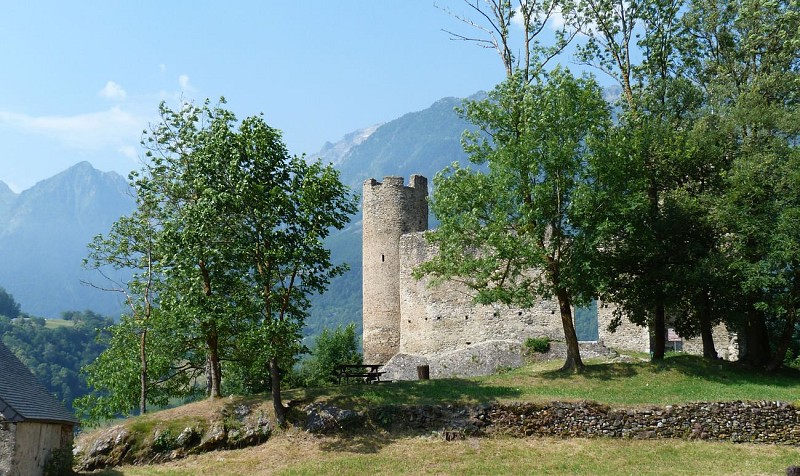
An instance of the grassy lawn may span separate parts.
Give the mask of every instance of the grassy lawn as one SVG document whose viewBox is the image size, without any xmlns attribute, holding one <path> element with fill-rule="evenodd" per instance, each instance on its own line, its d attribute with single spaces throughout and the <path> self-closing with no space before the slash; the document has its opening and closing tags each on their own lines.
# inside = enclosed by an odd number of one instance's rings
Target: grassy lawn
<svg viewBox="0 0 800 476">
<path fill-rule="evenodd" d="M 147 467 L 123 467 L 104 473 L 131 476 L 160 475 L 317 475 L 326 474 L 362 476 L 376 474 L 409 475 L 423 474 L 492 475 L 732 475 L 785 474 L 786 467 L 800 463 L 800 448 L 677 441 L 644 441 L 601 439 L 582 439 L 564 440 L 529 438 L 523 439 L 489 438 L 447 442 L 431 437 L 382 438 L 378 437 L 345 439 L 339 438 L 320 438 L 296 433 L 281 435 L 258 447 L 240 450 L 210 453 L 167 464 Z"/>
<path fill-rule="evenodd" d="M 456 474 L 460 475 L 523 474 L 672 475 L 785 474 L 786 467 L 800 464 L 800 448 L 796 447 L 670 440 L 583 439 L 561 440 L 556 439 L 487 437 L 448 442 L 435 435 L 370 434 L 352 437 L 317 437 L 296 429 L 280 432 L 262 446 L 239 450 L 213 452 L 162 465 L 116 468 L 102 475 L 242 475 L 283 474 L 287 475 Z M 358 408 L 386 404 L 432 404 L 527 401 L 535 402 L 591 400 L 615 406 L 665 405 L 697 401 L 778 400 L 798 404 L 800 393 L 800 371 L 786 370 L 773 374 L 754 373 L 738 364 L 683 355 L 670 355 L 663 363 L 590 361 L 582 374 L 565 374 L 557 371 L 562 362 L 542 362 L 492 376 L 469 379 L 454 379 L 287 390 L 285 398 L 299 404 L 322 400 L 341 407 Z M 239 399 L 226 398 L 218 403 L 200 402 L 148 415 L 141 424 L 196 416 L 213 411 L 213 404 L 235 405 Z M 267 395 L 245 398 L 249 401 L 256 399 L 269 400 Z"/>
<path fill-rule="evenodd" d="M 288 390 L 287 398 L 305 401 L 322 400 L 344 407 L 357 408 L 365 405 L 398 404 L 461 403 L 528 401 L 533 402 L 589 400 L 620 406 L 677 404 L 698 401 L 778 400 L 795 403 L 800 397 L 800 371 L 785 370 L 772 374 L 756 373 L 737 364 L 724 361 L 710 361 L 694 356 L 678 354 L 669 356 L 664 362 L 653 364 L 641 361 L 612 363 L 599 360 L 589 360 L 585 371 L 580 374 L 566 374 L 559 371 L 561 362 L 542 362 L 493 376 L 470 379 L 446 379 L 417 382 L 398 382 L 370 386 L 356 385 L 315 389 Z"/>
<path fill-rule="evenodd" d="M 63 327 L 73 327 L 75 324 L 75 322 L 70 320 L 56 319 L 45 319 L 45 328 L 52 329 Z"/>
</svg>

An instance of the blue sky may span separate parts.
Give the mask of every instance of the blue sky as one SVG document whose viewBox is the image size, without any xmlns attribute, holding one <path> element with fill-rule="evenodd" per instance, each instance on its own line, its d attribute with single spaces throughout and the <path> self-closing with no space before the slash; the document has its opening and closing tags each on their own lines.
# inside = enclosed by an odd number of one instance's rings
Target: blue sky
<svg viewBox="0 0 800 476">
<path fill-rule="evenodd" d="M 425 108 L 443 96 L 463 97 L 491 88 L 503 78 L 503 68 L 495 52 L 466 42 L 453 41 L 442 29 L 472 32 L 428 0 L 194 1 L 182 0 L 5 2 L 0 25 L 0 179 L 18 192 L 85 159 L 101 170 L 124 173 L 140 167 L 139 138 L 146 125 L 157 120 L 157 105 L 163 100 L 176 107 L 181 99 L 227 98 L 228 106 L 240 118 L 263 112 L 269 125 L 282 130 L 291 154 L 316 153 L 326 141 L 335 142 L 348 132 Z M 436 4 L 460 13 L 468 12 L 462 0 L 438 0 Z"/>
</svg>

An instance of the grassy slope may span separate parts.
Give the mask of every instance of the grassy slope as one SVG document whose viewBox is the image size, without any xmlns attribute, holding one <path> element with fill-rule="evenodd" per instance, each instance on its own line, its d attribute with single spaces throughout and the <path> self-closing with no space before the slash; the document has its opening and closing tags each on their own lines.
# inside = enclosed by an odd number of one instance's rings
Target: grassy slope
<svg viewBox="0 0 800 476">
<path fill-rule="evenodd" d="M 656 474 L 675 475 L 785 474 L 785 468 L 800 461 L 800 452 L 797 448 L 679 441 L 644 441 L 603 439 L 583 440 L 485 438 L 451 442 L 426 437 L 350 439 L 334 438 L 317 438 L 306 434 L 294 433 L 274 438 L 263 445 L 248 449 L 212 453 L 158 466 L 118 468 L 109 473 L 135 476 L 154 475 L 318 475 L 322 474 L 362 476 L 376 474 L 412 475 L 419 474 L 496 475 L 565 474 L 652 475 Z"/>
<path fill-rule="evenodd" d="M 698 357 L 686 355 L 672 355 L 662 363 L 654 364 L 639 361 L 624 363 L 606 363 L 599 361 L 590 361 L 586 371 L 579 375 L 565 374 L 558 371 L 561 362 L 543 362 L 497 375 L 474 379 L 446 379 L 421 382 L 396 382 L 388 385 L 337 387 L 288 391 L 288 397 L 303 400 L 326 400 L 343 407 L 383 404 L 471 403 L 493 401 L 509 402 L 514 401 L 591 400 L 618 406 L 675 404 L 696 401 L 776 400 L 794 402 L 800 397 L 800 371 L 788 370 L 768 375 L 755 373 L 734 363 L 722 361 L 708 361 Z"/>
<path fill-rule="evenodd" d="M 75 322 L 70 320 L 56 319 L 47 319 L 45 322 L 45 327 L 49 329 L 53 329 L 63 327 L 74 327 Z"/>
<path fill-rule="evenodd" d="M 351 439 L 313 437 L 295 429 L 277 435 L 263 446 L 241 450 L 210 453 L 163 465 L 135 468 L 118 468 L 107 474 L 144 475 L 236 474 L 593 474 L 783 474 L 787 466 L 800 463 L 800 448 L 676 441 L 572 440 L 484 438 L 455 442 L 446 442 L 434 437 L 372 435 Z M 325 400 L 337 405 L 355 408 L 377 404 L 430 403 L 468 403 L 492 401 L 540 401 L 589 399 L 614 405 L 660 405 L 702 400 L 777 400 L 795 402 L 800 394 L 800 372 L 788 371 L 768 376 L 756 374 L 728 362 L 708 362 L 695 356 L 672 356 L 660 365 L 641 362 L 611 364 L 593 360 L 583 375 L 567 375 L 557 372 L 560 362 L 546 362 L 498 375 L 474 379 L 454 379 L 288 391 L 286 397 L 306 402 Z M 180 414 L 194 413 L 188 405 Z"/>
</svg>

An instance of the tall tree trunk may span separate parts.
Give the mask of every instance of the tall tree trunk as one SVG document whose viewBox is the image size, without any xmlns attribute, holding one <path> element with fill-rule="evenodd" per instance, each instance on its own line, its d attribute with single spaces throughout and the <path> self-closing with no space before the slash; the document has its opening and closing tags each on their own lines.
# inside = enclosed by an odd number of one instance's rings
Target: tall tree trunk
<svg viewBox="0 0 800 476">
<path fill-rule="evenodd" d="M 703 357 L 710 359 L 718 359 L 718 356 L 713 338 L 712 325 L 712 308 L 709 290 L 705 288 L 703 296 L 701 308 L 698 313 L 703 350 Z"/>
<path fill-rule="evenodd" d="M 766 370 L 771 372 L 776 370 L 782 366 L 787 351 L 791 343 L 795 328 L 796 318 L 796 313 L 794 309 L 790 309 L 787 316 L 785 325 L 777 344 L 776 350 L 769 363 L 767 366 Z"/>
<path fill-rule="evenodd" d="M 147 398 L 147 369 L 148 371 L 146 356 L 146 339 L 147 333 L 146 329 L 143 329 L 140 338 L 140 347 L 139 351 L 140 357 L 140 397 L 139 406 L 140 414 L 144 415 L 147 410 L 146 404 Z"/>
<path fill-rule="evenodd" d="M 218 343 L 218 335 L 215 328 L 207 334 L 208 360 L 210 375 L 210 381 L 209 398 L 212 399 L 221 397 L 221 370 Z"/>
<path fill-rule="evenodd" d="M 741 357 L 742 362 L 753 367 L 764 367 L 770 360 L 771 354 L 769 342 L 769 338 L 763 314 L 755 309 L 751 309 L 746 317 L 743 331 L 740 335 L 740 346 L 744 351 Z"/>
<path fill-rule="evenodd" d="M 655 307 L 654 313 L 653 330 L 653 337 L 652 360 L 663 360 L 665 356 L 666 336 L 666 322 L 665 307 L 663 302 L 658 302 Z"/>
<path fill-rule="evenodd" d="M 271 390 L 274 410 L 277 423 L 281 427 L 285 426 L 287 409 L 282 405 L 281 389 L 280 372 L 277 360 L 277 358 L 271 357 L 269 363 L 269 368 L 271 384 Z"/>
<path fill-rule="evenodd" d="M 566 360 L 562 368 L 563 371 L 581 372 L 585 368 L 580 355 L 580 350 L 574 324 L 572 313 L 571 299 L 565 290 L 559 290 L 557 294 L 565 340 L 567 347 L 567 353 Z"/>
</svg>

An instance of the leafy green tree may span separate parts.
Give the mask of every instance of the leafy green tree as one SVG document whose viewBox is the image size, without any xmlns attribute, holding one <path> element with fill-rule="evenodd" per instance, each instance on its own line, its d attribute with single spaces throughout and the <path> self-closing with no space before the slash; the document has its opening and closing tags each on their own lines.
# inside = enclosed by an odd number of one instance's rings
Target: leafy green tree
<svg viewBox="0 0 800 476">
<path fill-rule="evenodd" d="M 175 392 L 191 393 L 195 377 L 201 372 L 207 376 L 207 393 L 211 399 L 221 396 L 224 368 L 238 381 L 232 388 L 252 388 L 268 374 L 277 418 L 282 425 L 285 415 L 280 392 L 281 369 L 289 369 L 302 349 L 300 332 L 308 312 L 310 294 L 324 292 L 330 279 L 347 268 L 333 265 L 321 241 L 334 229 L 341 229 L 355 210 L 355 201 L 332 167 L 289 155 L 278 132 L 257 115 L 238 122 L 232 112 L 205 103 L 201 106 L 186 104 L 177 112 L 161 104 L 161 122 L 145 134 L 146 164 L 141 172 L 130 175 L 137 194 L 137 213 L 117 223 L 108 238 L 95 242 L 97 262 L 138 270 L 125 288 L 132 313 L 116 330 L 113 355 L 133 359 L 133 337 L 137 335 L 139 359 L 120 379 L 130 389 L 134 367 L 138 370 L 142 403 L 148 387 L 164 385 L 153 401 Z M 110 358 L 90 369 L 111 393 L 114 375 Z M 118 398 L 117 411 L 130 401 L 131 391 Z M 145 339 L 152 341 L 145 356 Z"/>
<path fill-rule="evenodd" d="M 456 278 L 476 291 L 476 301 L 482 303 L 500 302 L 531 308 L 540 298 L 554 299 L 558 302 L 568 353 L 563 369 L 580 371 L 583 367 L 573 321 L 572 305 L 589 303 L 595 293 L 593 271 L 582 264 L 589 249 L 583 231 L 576 226 L 575 218 L 586 202 L 582 196 L 593 179 L 590 175 L 594 145 L 603 140 L 610 123 L 610 112 L 598 86 L 591 78 L 576 79 L 567 72 L 557 69 L 544 80 L 529 82 L 516 74 L 495 89 L 485 101 L 468 103 L 463 114 L 484 133 L 467 135 L 466 146 L 472 163 L 488 165 L 488 173 L 483 173 L 455 166 L 436 175 L 431 208 L 440 220 L 440 227 L 427 235 L 440 251 L 436 257 L 419 267 L 417 275 L 432 275 L 434 282 Z"/>
<path fill-rule="evenodd" d="M 4 288 L 0 287 L 0 316 L 5 316 L 12 319 L 18 317 L 20 314 L 20 305 L 15 300 L 13 296 L 7 292 Z"/>
<path fill-rule="evenodd" d="M 119 322 L 108 326 L 98 340 L 107 348 L 97 358 L 83 367 L 82 371 L 92 392 L 76 400 L 75 405 L 83 422 L 93 424 L 122 415 L 130 415 L 135 408 L 141 414 L 147 411 L 147 404 L 165 406 L 171 397 L 185 397 L 194 379 L 198 377 L 198 371 L 193 374 L 187 371 L 187 364 L 180 363 L 173 337 L 177 333 L 175 329 L 158 328 L 165 324 L 155 316 L 147 322 L 147 338 L 143 339 L 142 321 L 124 314 Z M 146 353 L 142 355 L 142 343 L 146 339 Z M 143 368 L 142 359 L 146 359 Z"/>
<path fill-rule="evenodd" d="M 557 14 L 570 6 L 561 4 L 556 0 L 463 0 L 473 16 L 458 14 L 447 8 L 442 9 L 454 18 L 471 29 L 473 33 L 461 33 L 445 30 L 454 40 L 471 42 L 483 48 L 492 49 L 499 55 L 507 77 L 517 76 L 527 83 L 537 78 L 550 60 L 563 51 L 579 31 L 564 23 L 556 20 Z M 545 43 L 540 40 L 546 27 L 554 34 Z"/>
<path fill-rule="evenodd" d="M 153 220 L 154 211 L 139 199 L 139 206 L 130 216 L 119 218 L 106 236 L 98 235 L 89 245 L 89 256 L 85 261 L 85 266 L 98 270 L 107 282 L 101 289 L 122 294 L 130 310 L 130 314 L 123 316 L 120 323 L 111 328 L 110 348 L 94 363 L 86 369 L 90 383 L 94 388 L 108 390 L 101 396 L 94 396 L 85 402 L 92 412 L 92 417 L 111 416 L 133 407 L 129 391 L 122 391 L 122 385 L 128 385 L 128 379 L 122 377 L 123 372 L 118 367 L 121 355 L 131 351 L 129 339 L 138 339 L 138 365 L 128 361 L 127 366 L 138 368 L 138 405 L 140 414 L 147 413 L 148 391 L 169 372 L 164 366 L 164 348 L 150 356 L 149 341 L 154 338 L 163 340 L 169 333 L 163 330 L 161 335 L 151 336 L 152 327 L 164 324 L 152 318 L 156 308 L 157 289 L 163 279 L 159 269 L 159 253 L 156 247 L 158 223 Z M 104 270 L 109 267 L 116 271 L 123 269 L 134 271 L 128 281 L 123 283 L 112 280 Z M 155 369 L 149 364 L 153 355 L 163 363 Z M 165 396 L 161 395 L 155 399 L 161 404 Z"/>
<path fill-rule="evenodd" d="M 236 225 L 232 201 L 238 191 L 225 179 L 237 157 L 228 154 L 231 148 L 230 129 L 235 120 L 232 113 L 220 108 L 211 108 L 207 100 L 202 107 L 186 104 L 176 112 L 162 103 L 160 107 L 161 121 L 148 132 L 142 142 L 146 150 L 145 169 L 131 177 L 139 194 L 139 206 L 152 211 L 158 228 L 157 248 L 162 257 L 161 264 L 164 274 L 164 281 L 159 293 L 159 305 L 164 319 L 175 320 L 176 327 L 185 329 L 176 339 L 191 370 L 204 369 L 208 379 L 208 395 L 212 398 L 221 397 L 222 361 L 230 357 L 237 328 L 253 318 L 244 312 L 230 312 L 235 302 L 243 302 L 240 269 L 236 265 L 235 229 Z"/>
<path fill-rule="evenodd" d="M 702 330 L 705 355 L 716 356 L 709 329 L 716 318 L 710 313 L 711 282 L 703 279 L 703 274 L 689 273 L 700 263 L 711 264 L 717 236 L 707 217 L 707 201 L 703 197 L 719 182 L 720 158 L 700 149 L 702 124 L 698 124 L 703 97 L 701 89 L 688 77 L 677 48 L 687 34 L 681 25 L 682 0 L 637 0 L 629 2 L 583 0 L 566 4 L 565 18 L 585 35 L 586 41 L 578 46 L 578 58 L 582 63 L 596 67 L 617 81 L 622 89 L 621 109 L 616 130 L 604 153 L 606 157 L 598 171 L 596 200 L 603 213 L 582 224 L 594 234 L 598 251 L 596 268 L 603 270 L 600 291 L 603 298 L 618 304 L 617 324 L 624 315 L 633 322 L 651 327 L 653 359 L 662 359 L 665 351 L 667 312 L 704 320 L 701 326 L 684 318 L 681 323 L 685 332 Z M 690 300 L 683 293 L 700 288 Z M 705 311 L 697 313 L 697 306 L 705 306 Z"/>
<path fill-rule="evenodd" d="M 215 138 L 225 145 L 225 156 L 229 160 L 227 176 L 220 180 L 217 196 L 220 201 L 227 191 L 236 190 L 230 197 L 229 216 L 235 220 L 232 225 L 234 242 L 228 245 L 236 259 L 235 263 L 243 278 L 243 297 L 240 306 L 248 302 L 247 315 L 255 318 L 256 325 L 244 332 L 246 345 L 234 358 L 258 374 L 268 369 L 275 413 L 279 423 L 283 423 L 286 411 L 281 402 L 281 369 L 290 369 L 294 358 L 301 350 L 301 330 L 309 311 L 311 294 L 324 293 L 331 278 L 340 275 L 347 269 L 345 265 L 334 265 L 323 241 L 333 229 L 342 229 L 356 210 L 356 203 L 346 186 L 341 183 L 338 172 L 318 161 L 311 162 L 302 157 L 290 157 L 277 130 L 266 125 L 261 117 L 251 117 L 244 120 L 236 133 L 223 140 L 221 133 Z"/>
<path fill-rule="evenodd" d="M 798 191 L 796 177 L 798 139 L 800 132 L 798 113 L 800 60 L 800 5 L 795 1 L 756 2 L 752 1 L 716 2 L 692 0 L 682 20 L 687 34 L 682 44 L 683 60 L 689 75 L 705 92 L 706 115 L 722 130 L 707 142 L 727 161 L 723 176 L 726 189 L 718 195 L 713 210 L 721 228 L 722 248 L 738 292 L 730 297 L 738 314 L 742 359 L 753 365 L 775 368 L 780 365 L 795 329 L 797 298 L 796 253 L 798 240 L 796 215 Z"/>
<path fill-rule="evenodd" d="M 476 164 L 488 164 L 490 173 L 486 175 L 455 167 L 437 175 L 435 193 L 432 209 L 444 225 L 432 235 L 442 254 L 418 270 L 417 276 L 428 274 L 437 277 L 433 282 L 458 276 L 477 292 L 477 302 L 505 302 L 531 307 L 536 296 L 558 297 L 568 349 L 565 369 L 579 370 L 583 368 L 570 307 L 573 299 L 583 301 L 590 284 L 577 286 L 570 273 L 578 269 L 568 264 L 565 256 L 580 249 L 575 230 L 571 229 L 568 205 L 580 177 L 575 163 L 586 159 L 584 144 L 576 144 L 604 127 L 607 118 L 594 101 L 595 84 L 587 80 L 574 81 L 570 75 L 558 70 L 554 72 L 552 82 L 544 80 L 546 64 L 566 47 L 579 31 L 564 25 L 555 32 L 555 41 L 548 47 L 540 41 L 541 35 L 560 7 L 556 1 L 484 1 L 465 2 L 476 18 L 451 13 L 455 18 L 477 31 L 477 35 L 449 32 L 453 39 L 473 42 L 482 47 L 494 49 L 500 56 L 506 75 L 506 81 L 498 86 L 488 100 L 468 103 L 464 112 L 465 117 L 483 131 L 466 135 L 465 149 Z M 571 115 L 576 104 L 562 97 L 561 92 L 577 93 L 588 109 L 586 122 Z M 472 244 L 477 253 L 463 257 L 463 247 Z M 561 149 L 549 134 L 555 134 L 566 141 Z M 525 241 L 520 252 L 513 243 L 517 238 Z M 538 107 L 556 114 L 552 121 Z M 532 202 L 546 196 L 547 205 Z M 483 274 L 468 276 L 479 268 Z M 486 192 L 497 187 L 495 196 Z M 450 214 L 455 214 L 452 220 L 444 219 Z M 509 266 L 507 273 L 499 266 Z M 571 251 L 559 249 L 563 245 Z"/>
<path fill-rule="evenodd" d="M 332 331 L 326 328 L 317 336 L 310 352 L 310 357 L 302 361 L 298 372 L 304 385 L 309 386 L 323 386 L 336 383 L 335 373 L 337 365 L 344 364 L 362 364 L 362 356 L 358 349 L 358 337 L 355 330 L 355 323 L 350 323 L 343 329 L 340 325 Z"/>
</svg>

